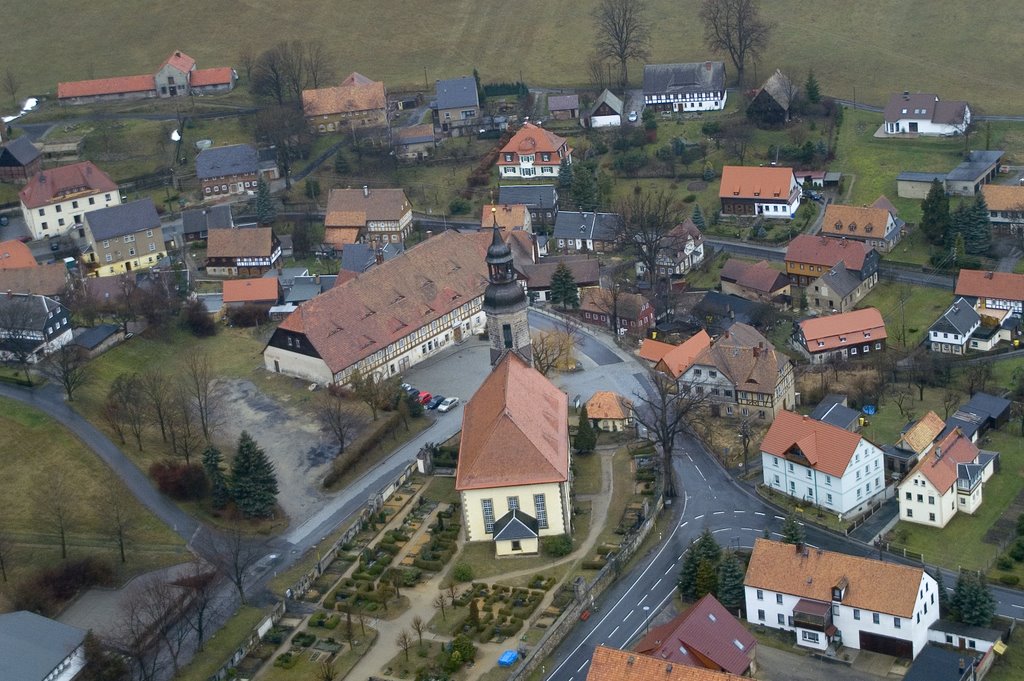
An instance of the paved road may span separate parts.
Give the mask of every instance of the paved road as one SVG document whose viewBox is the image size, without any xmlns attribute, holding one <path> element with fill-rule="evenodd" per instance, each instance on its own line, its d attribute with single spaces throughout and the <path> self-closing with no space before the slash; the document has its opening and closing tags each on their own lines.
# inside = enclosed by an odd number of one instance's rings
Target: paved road
<svg viewBox="0 0 1024 681">
<path fill-rule="evenodd" d="M 581 333 L 581 340 L 578 347 L 579 351 L 601 366 L 611 364 L 620 363 L 624 361 L 614 352 L 609 349 L 589 333 Z M 559 319 L 537 309 L 529 311 L 529 321 L 532 328 L 543 330 L 553 330 L 558 329 L 561 323 Z"/>
</svg>

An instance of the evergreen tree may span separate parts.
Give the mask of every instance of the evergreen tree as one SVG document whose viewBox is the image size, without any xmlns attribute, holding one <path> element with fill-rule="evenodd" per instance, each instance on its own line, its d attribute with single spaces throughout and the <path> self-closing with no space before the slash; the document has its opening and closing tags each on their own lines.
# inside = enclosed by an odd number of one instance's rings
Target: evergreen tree
<svg viewBox="0 0 1024 681">
<path fill-rule="evenodd" d="M 553 303 L 561 306 L 563 310 L 570 308 L 577 309 L 580 305 L 578 286 L 575 281 L 572 273 L 568 266 L 564 263 L 560 263 L 554 272 L 551 281 L 550 298 Z"/>
<path fill-rule="evenodd" d="M 469 605 L 469 613 L 467 623 L 475 629 L 479 629 L 480 624 L 479 609 L 476 598 L 471 598 Z"/>
<path fill-rule="evenodd" d="M 319 181 L 315 178 L 306 178 L 305 185 L 305 196 L 315 202 L 321 194 L 321 187 Z"/>
<path fill-rule="evenodd" d="M 730 552 L 722 560 L 718 569 L 718 581 L 717 598 L 728 611 L 735 612 L 743 607 L 745 602 L 745 591 L 744 587 L 745 569 L 743 563 L 735 554 Z"/>
<path fill-rule="evenodd" d="M 962 233 L 955 233 L 952 249 L 952 264 L 955 266 L 962 262 L 966 253 L 966 248 L 964 236 Z"/>
<path fill-rule="evenodd" d="M 222 469 L 223 458 L 219 450 L 210 445 L 202 454 L 202 463 L 210 483 L 212 507 L 217 510 L 224 509 L 230 500 L 230 492 L 227 481 Z"/>
<path fill-rule="evenodd" d="M 967 254 L 975 255 L 987 255 L 991 246 L 991 225 L 988 208 L 983 194 L 978 192 L 974 201 L 968 209 L 970 219 L 964 234 Z"/>
<path fill-rule="evenodd" d="M 567 190 L 571 188 L 573 180 L 573 167 L 569 162 L 568 157 L 564 157 L 560 163 L 558 179 L 558 185 L 559 189 Z"/>
<path fill-rule="evenodd" d="M 350 166 L 346 156 L 340 151 L 336 154 L 334 168 L 335 172 L 340 175 L 347 175 L 350 171 Z"/>
<path fill-rule="evenodd" d="M 677 585 L 682 597 L 687 600 L 695 600 L 697 573 L 701 561 L 696 551 L 692 548 L 686 553 L 680 573 Z"/>
<path fill-rule="evenodd" d="M 595 429 L 591 423 L 587 413 L 586 405 L 584 404 L 581 408 L 579 416 L 579 423 L 576 435 L 574 439 L 574 446 L 577 452 L 584 453 L 592 452 L 596 446 L 597 438 L 597 434 Z"/>
<path fill-rule="evenodd" d="M 580 164 L 573 170 L 571 183 L 569 207 L 584 211 L 592 211 L 596 208 L 598 197 L 598 188 L 593 168 L 585 164 Z"/>
<path fill-rule="evenodd" d="M 970 626 L 987 627 L 991 625 L 991 621 L 995 613 L 995 600 L 984 578 L 980 573 L 966 571 L 960 573 L 951 601 L 951 609 L 955 618 L 959 621 Z"/>
<path fill-rule="evenodd" d="M 714 563 L 706 558 L 699 560 L 695 582 L 695 596 L 698 600 L 709 593 L 713 595 L 717 592 L 718 584 L 718 580 Z"/>
<path fill-rule="evenodd" d="M 270 193 L 269 186 L 261 176 L 258 181 L 255 209 L 257 220 L 261 225 L 266 225 L 272 223 L 276 217 L 276 213 Z"/>
<path fill-rule="evenodd" d="M 947 617 L 951 616 L 951 600 L 948 592 L 944 584 L 944 577 L 941 569 L 936 569 L 934 576 L 936 582 L 938 593 L 938 601 L 940 617 Z"/>
<path fill-rule="evenodd" d="M 929 242 L 935 244 L 947 243 L 946 238 L 950 228 L 950 221 L 949 200 L 942 183 L 936 179 L 932 183 L 928 193 L 922 204 L 922 215 L 920 225 L 922 231 Z"/>
<path fill-rule="evenodd" d="M 966 243 L 973 219 L 971 211 L 966 202 L 961 202 L 951 211 L 949 227 L 945 244 L 948 246 L 954 243 L 958 235 L 962 235 Z"/>
<path fill-rule="evenodd" d="M 706 221 L 702 210 L 699 203 L 695 203 L 691 218 L 694 224 L 703 232 L 706 228 Z"/>
<path fill-rule="evenodd" d="M 709 528 L 705 528 L 702 534 L 696 541 L 693 548 L 697 553 L 699 558 L 703 559 L 705 558 L 711 561 L 713 565 L 717 565 L 722 556 L 722 549 L 715 539 Z"/>
<path fill-rule="evenodd" d="M 814 74 L 813 70 L 809 70 L 806 82 L 804 88 L 804 94 L 807 100 L 811 104 L 818 104 L 821 100 L 821 94 L 819 85 Z"/>
<path fill-rule="evenodd" d="M 278 491 L 278 485 L 273 463 L 247 432 L 243 431 L 240 436 L 237 451 L 232 470 L 231 488 L 236 504 L 246 517 L 269 517 L 273 512 Z"/>
<path fill-rule="evenodd" d="M 805 534 L 804 527 L 798 522 L 793 514 L 789 514 L 785 519 L 782 530 L 782 542 L 790 544 L 802 544 L 805 539 Z"/>
</svg>

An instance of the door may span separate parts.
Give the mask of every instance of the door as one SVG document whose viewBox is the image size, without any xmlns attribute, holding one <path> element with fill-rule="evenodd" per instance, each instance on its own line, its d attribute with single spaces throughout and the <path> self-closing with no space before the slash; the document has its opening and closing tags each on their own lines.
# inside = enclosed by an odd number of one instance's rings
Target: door
<svg viewBox="0 0 1024 681">
<path fill-rule="evenodd" d="M 865 631 L 860 631 L 860 649 L 887 655 L 911 659 L 913 658 L 913 645 L 912 641 L 873 633 Z"/>
<path fill-rule="evenodd" d="M 909 130 L 914 133 L 918 132 L 918 123 L 916 122 L 912 122 L 910 123 L 909 124 Z"/>
<path fill-rule="evenodd" d="M 125 266 L 126 272 L 130 272 L 132 270 L 132 266 L 130 261 L 129 261 L 125 263 Z"/>
<path fill-rule="evenodd" d="M 275 373 L 280 373 L 280 367 L 279 360 L 274 359 L 274 369 Z"/>
</svg>

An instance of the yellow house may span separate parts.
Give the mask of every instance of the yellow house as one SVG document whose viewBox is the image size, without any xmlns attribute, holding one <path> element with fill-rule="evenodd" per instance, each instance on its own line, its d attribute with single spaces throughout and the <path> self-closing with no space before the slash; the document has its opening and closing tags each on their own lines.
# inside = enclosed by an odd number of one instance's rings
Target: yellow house
<svg viewBox="0 0 1024 681">
<path fill-rule="evenodd" d="M 84 257 L 87 267 L 94 268 L 97 276 L 112 276 L 128 271 L 150 268 L 167 254 L 159 217 L 151 199 L 146 198 L 124 204 L 107 207 L 85 213 L 84 226 L 90 249 Z"/>
<path fill-rule="evenodd" d="M 594 426 L 603 431 L 610 432 L 621 432 L 633 426 L 633 405 L 631 401 L 611 391 L 597 391 L 586 404 L 587 415 Z"/>
<path fill-rule="evenodd" d="M 499 362 L 465 407 L 455 488 L 460 493 L 468 541 L 494 541 L 498 557 L 538 553 L 540 537 L 571 533 L 570 466 L 567 396 L 514 352 L 509 352 Z"/>
</svg>

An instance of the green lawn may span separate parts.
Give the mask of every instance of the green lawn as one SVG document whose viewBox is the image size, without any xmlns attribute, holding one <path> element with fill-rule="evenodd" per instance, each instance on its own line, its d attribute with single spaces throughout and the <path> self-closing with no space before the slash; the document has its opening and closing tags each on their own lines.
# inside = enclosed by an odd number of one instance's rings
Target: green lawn
<svg viewBox="0 0 1024 681">
<path fill-rule="evenodd" d="M 266 613 L 264 609 L 244 605 L 228 621 L 225 626 L 215 633 L 207 642 L 203 651 L 197 654 L 187 666 L 177 675 L 177 681 L 206 681 L 230 658 L 233 653 L 246 639 Z"/>
<path fill-rule="evenodd" d="M 984 678 L 988 681 L 1018 681 L 1024 677 L 1024 649 L 1019 645 L 1010 645 L 1007 649 L 1006 653 L 1001 656 L 997 656 L 994 664 Z"/>
<path fill-rule="evenodd" d="M 916 346 L 927 334 L 927 329 L 948 307 L 952 301 L 951 292 L 946 290 L 884 281 L 877 284 L 867 296 L 858 303 L 857 308 L 874 307 L 879 310 L 885 322 L 888 336 L 888 344 L 898 346 L 904 327 L 906 331 L 906 347 Z"/>
<path fill-rule="evenodd" d="M 121 579 L 152 568 L 188 560 L 189 556 L 178 536 L 134 499 L 124 486 L 98 458 L 72 435 L 41 412 L 8 399 L 0 399 L 0 430 L 5 433 L 6 444 L 0 451 L 0 497 L 5 501 L 0 516 L 0 528 L 12 541 L 14 550 L 6 566 L 11 582 L 0 585 L 0 609 L 4 607 L 7 591 L 37 568 L 52 566 L 60 562 L 57 536 L 42 522 L 40 510 L 46 503 L 55 473 L 63 474 L 71 512 L 68 535 L 69 559 L 98 555 L 109 560 Z M 127 513 L 134 519 L 128 549 L 128 563 L 121 567 L 115 545 L 108 535 L 109 491 L 125 501 Z"/>
</svg>

